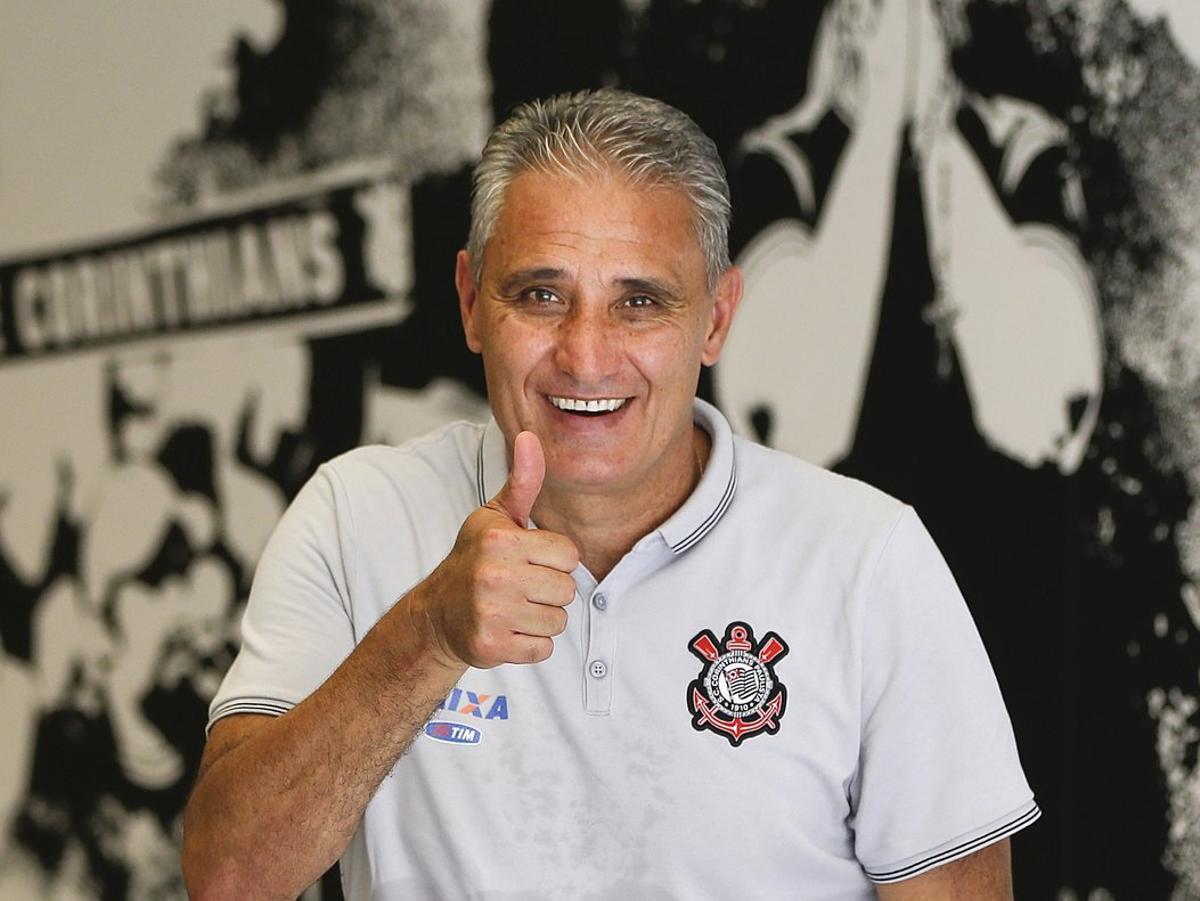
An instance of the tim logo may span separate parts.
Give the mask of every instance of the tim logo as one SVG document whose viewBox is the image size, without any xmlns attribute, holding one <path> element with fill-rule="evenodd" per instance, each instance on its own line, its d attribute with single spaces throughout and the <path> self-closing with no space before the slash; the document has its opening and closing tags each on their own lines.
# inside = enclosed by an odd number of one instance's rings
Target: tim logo
<svg viewBox="0 0 1200 901">
<path fill-rule="evenodd" d="M 427 736 L 436 740 L 452 744 L 469 745 L 479 744 L 482 734 L 479 729 L 458 723 L 443 721 L 432 721 L 426 724 L 424 731 Z"/>
<path fill-rule="evenodd" d="M 477 693 L 456 687 L 438 708 L 476 718 L 491 720 L 493 719 L 508 720 L 507 697 L 502 694 L 494 695 Z"/>
</svg>

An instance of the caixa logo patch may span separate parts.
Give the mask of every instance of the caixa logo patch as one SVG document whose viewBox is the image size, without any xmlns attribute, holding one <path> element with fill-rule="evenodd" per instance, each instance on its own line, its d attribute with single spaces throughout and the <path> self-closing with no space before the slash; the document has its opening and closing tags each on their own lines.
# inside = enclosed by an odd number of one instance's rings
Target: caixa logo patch
<svg viewBox="0 0 1200 901">
<path fill-rule="evenodd" d="M 508 720 L 508 707 L 506 695 L 479 694 L 456 686 L 438 708 L 463 715 L 489 720 L 497 719 Z"/>
<path fill-rule="evenodd" d="M 474 745 L 480 742 L 482 735 L 481 730 L 471 726 L 453 722 L 435 720 L 426 724 L 424 732 L 427 736 L 438 741 L 461 745 Z"/>
</svg>

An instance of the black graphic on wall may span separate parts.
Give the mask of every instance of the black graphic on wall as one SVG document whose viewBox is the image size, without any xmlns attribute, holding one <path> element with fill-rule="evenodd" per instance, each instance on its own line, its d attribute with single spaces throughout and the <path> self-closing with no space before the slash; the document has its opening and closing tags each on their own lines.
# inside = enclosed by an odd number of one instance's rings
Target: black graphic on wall
<svg viewBox="0 0 1200 901">
<path fill-rule="evenodd" d="M 1185 898 L 1200 893 L 1196 755 L 1200 443 L 1194 403 L 1200 368 L 1187 319 L 1196 250 L 1197 74 L 1165 26 L 1132 12 L 1124 0 L 822 0 L 650 0 L 586 4 L 339 2 L 319 8 L 285 0 L 285 25 L 271 48 L 231 43 L 236 84 L 165 157 L 159 178 L 173 217 L 152 230 L 0 264 L 0 378 L 8 395 L 44 410 L 35 429 L 9 428 L 0 472 L 0 699 L 9 715 L 0 798 L 0 889 L 34 897 L 71 889 L 100 898 L 182 897 L 177 861 L 180 813 L 202 749 L 206 705 L 238 645 L 237 625 L 257 555 L 281 509 L 322 460 L 362 442 L 406 440 L 448 419 L 486 416 L 479 361 L 463 347 L 452 280 L 453 256 L 466 237 L 470 161 L 487 126 L 523 99 L 609 83 L 657 95 L 686 109 L 718 142 L 734 188 L 733 253 L 746 272 L 748 296 L 724 359 L 700 384 L 744 433 L 875 484 L 917 507 L 959 579 L 999 675 L 1043 821 L 1014 838 L 1017 897 Z"/>
</svg>

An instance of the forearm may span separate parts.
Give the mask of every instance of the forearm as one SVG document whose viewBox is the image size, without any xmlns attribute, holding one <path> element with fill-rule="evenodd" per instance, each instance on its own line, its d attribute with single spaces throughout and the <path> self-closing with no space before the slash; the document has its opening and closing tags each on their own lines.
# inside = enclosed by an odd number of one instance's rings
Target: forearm
<svg viewBox="0 0 1200 901">
<path fill-rule="evenodd" d="M 819 350 L 805 357 L 812 378 L 797 388 L 799 409 L 811 407 L 838 411 L 815 429 L 807 429 L 804 447 L 810 459 L 828 462 L 844 455 L 852 442 L 875 339 L 888 263 L 892 227 L 894 190 L 902 127 L 892 117 L 869 115 L 856 128 L 834 178 L 807 260 L 794 273 L 800 294 L 789 300 L 803 304 L 806 321 L 822 324 Z"/>
<path fill-rule="evenodd" d="M 837 272 L 838 293 L 856 302 L 852 306 L 866 310 L 873 321 L 885 275 L 892 232 L 896 178 L 904 125 L 893 109 L 877 109 L 877 103 L 867 104 L 855 126 L 834 175 L 814 233 L 813 259 L 817 270 Z M 858 263 L 847 267 L 845 261 L 852 257 Z"/>
<path fill-rule="evenodd" d="M 963 858 L 938 867 L 918 877 L 893 884 L 877 886 L 877 895 L 880 901 L 957 901 L 964 898 L 973 901 L 1013 901 L 1010 841 L 1004 839 Z"/>
<path fill-rule="evenodd" d="M 553 638 L 567 627 L 565 607 L 576 595 L 572 573 L 579 564 L 579 551 L 567 537 L 525 527 L 546 470 L 537 436 L 523 431 L 514 444 L 512 472 L 494 499 L 468 516 L 448 557 L 424 580 L 392 607 L 318 690 L 291 711 L 276 719 L 247 718 L 214 726 L 184 823 L 184 874 L 192 898 L 292 898 L 323 873 L 343 852 L 378 786 L 432 712 L 470 665 L 484 670 L 501 664 L 541 662 L 552 654 Z"/>
<path fill-rule="evenodd" d="M 185 815 L 184 870 L 192 897 L 293 898 L 338 859 L 355 830 L 369 800 L 426 719 L 460 677 L 466 665 L 452 665 L 431 641 L 423 625 L 418 586 L 382 618 L 355 650 L 318 690 L 287 714 L 263 723 L 203 769 Z"/>
<path fill-rule="evenodd" d="M 928 139 L 922 156 L 921 187 L 931 246 L 934 250 L 952 243 L 955 235 L 970 234 L 972 241 L 992 249 L 1008 251 L 1020 246 L 1013 222 L 976 154 L 951 120 L 947 122 Z M 996 259 L 996 254 L 969 256 L 971 266 L 976 268 Z M 993 275 L 1002 276 L 1004 264 L 999 262 Z M 950 246 L 950 264 L 958 262 Z"/>
</svg>

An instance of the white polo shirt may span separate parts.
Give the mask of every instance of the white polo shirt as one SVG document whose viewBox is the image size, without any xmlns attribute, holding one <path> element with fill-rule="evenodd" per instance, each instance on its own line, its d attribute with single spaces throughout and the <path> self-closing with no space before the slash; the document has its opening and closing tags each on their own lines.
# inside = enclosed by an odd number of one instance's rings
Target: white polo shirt
<svg viewBox="0 0 1200 901">
<path fill-rule="evenodd" d="M 1009 719 L 980 639 L 948 569 L 913 511 L 875 489 L 735 437 L 719 411 L 697 400 L 695 420 L 712 435 L 712 453 L 699 485 L 679 510 L 633 548 L 599 584 L 581 565 L 566 629 L 546 663 L 469 670 L 381 785 L 340 862 L 348 899 L 681 899 L 731 897 L 844 901 L 875 898 L 872 883 L 907 879 L 1012 834 L 1040 816 L 1018 761 Z M 322 466 L 285 514 L 260 561 L 244 622 L 242 649 L 211 706 L 210 721 L 238 712 L 283 714 L 318 687 L 388 608 L 446 557 L 464 519 L 508 477 L 504 439 L 494 422 L 485 427 L 458 423 L 399 448 L 360 448 Z"/>
</svg>

